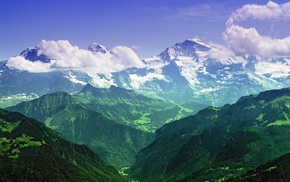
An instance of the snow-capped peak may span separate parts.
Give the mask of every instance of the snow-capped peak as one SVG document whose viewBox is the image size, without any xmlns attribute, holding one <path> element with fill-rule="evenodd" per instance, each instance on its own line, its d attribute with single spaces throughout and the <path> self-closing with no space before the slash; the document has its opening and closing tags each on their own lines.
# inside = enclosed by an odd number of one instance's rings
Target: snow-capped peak
<svg viewBox="0 0 290 182">
<path fill-rule="evenodd" d="M 198 38 L 194 38 L 192 39 L 188 39 L 183 42 L 177 43 L 173 46 L 166 49 L 165 51 L 158 55 L 164 60 L 171 60 L 175 58 L 180 56 L 193 57 L 198 56 L 196 55 L 200 52 L 205 52 L 209 50 L 210 50 L 211 47 L 208 45 L 204 43 L 199 39 Z"/>
<path fill-rule="evenodd" d="M 20 53 L 20 56 L 24 57 L 27 60 L 32 61 L 30 62 L 40 61 L 44 63 L 49 63 L 51 59 L 47 56 L 39 53 L 39 49 L 41 49 L 37 46 L 32 47 L 28 48 Z"/>
<path fill-rule="evenodd" d="M 28 48 L 20 53 L 20 56 L 25 57 L 29 54 L 29 52 L 35 51 L 36 52 L 37 52 L 39 48 L 36 46 Z"/>
<path fill-rule="evenodd" d="M 190 39 L 187 39 L 186 41 L 195 43 L 195 44 L 205 47 L 210 48 L 212 47 L 207 44 L 203 42 L 197 37 L 194 38 Z"/>
<path fill-rule="evenodd" d="M 88 48 L 88 50 L 94 53 L 99 52 L 104 53 L 104 54 L 108 52 L 109 51 L 106 47 L 102 45 L 97 43 L 95 43 L 91 44 Z"/>
</svg>

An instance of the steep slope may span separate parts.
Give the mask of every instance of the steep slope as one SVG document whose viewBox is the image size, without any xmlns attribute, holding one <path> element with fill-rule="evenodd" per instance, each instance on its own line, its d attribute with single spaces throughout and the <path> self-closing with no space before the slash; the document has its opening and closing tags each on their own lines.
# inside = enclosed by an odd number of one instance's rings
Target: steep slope
<svg viewBox="0 0 290 182">
<path fill-rule="evenodd" d="M 215 45 L 208 45 L 196 38 L 186 40 L 169 47 L 159 55 L 143 60 L 146 64 L 146 69 L 135 69 L 125 70 L 120 73 L 113 73 L 113 79 L 120 87 L 131 88 L 139 91 L 139 92 L 161 97 L 178 103 L 182 103 L 186 101 L 192 101 L 209 105 L 217 106 L 221 106 L 228 103 L 234 103 L 242 96 L 259 93 L 259 92 L 271 89 L 281 88 L 289 86 L 289 58 L 263 58 L 256 56 L 237 56 L 227 50 Z"/>
<path fill-rule="evenodd" d="M 45 95 L 37 99 L 36 99 L 29 101 L 23 102 L 15 106 L 9 107 L 7 108 L 8 110 L 20 112 L 29 117 L 32 117 L 42 122 L 44 122 L 49 126 L 49 122 L 45 122 L 48 120 L 54 115 L 58 112 L 64 109 L 68 106 L 77 104 L 77 103 L 73 97 L 69 94 L 64 92 L 56 92 L 54 93 Z"/>
<path fill-rule="evenodd" d="M 157 180 L 162 180 L 169 181 L 185 179 L 185 181 L 194 181 L 217 180 L 225 179 L 245 173 L 245 172 L 282 155 L 290 152 L 290 145 L 288 141 L 290 138 L 290 128 L 289 124 L 290 110 L 290 89 L 282 89 L 263 92 L 258 95 L 253 95 L 241 98 L 236 104 L 230 105 L 226 105 L 220 108 L 210 107 L 201 111 L 196 115 L 174 122 L 167 124 L 156 131 L 156 139 L 147 147 L 141 150 L 137 156 L 136 163 L 131 169 L 131 173 L 138 178 L 146 181 Z"/>
<path fill-rule="evenodd" d="M 125 181 L 114 168 L 107 165 L 94 153 L 87 147 L 83 145 L 78 145 L 66 140 L 60 135 L 34 119 L 30 119 L 18 113 L 8 111 L 0 109 L 0 180 L 3 181 Z"/>
<path fill-rule="evenodd" d="M 153 139 L 153 134 L 144 132 L 140 130 L 121 124 L 115 122 L 94 111 L 89 110 L 79 105 L 72 105 L 74 106 L 69 106 L 55 114 L 50 120 L 49 127 L 50 127 L 63 134 L 67 138 L 75 142 L 80 144 L 84 144 L 88 146 L 99 155 L 104 160 L 108 163 L 118 168 L 126 166 L 131 166 L 135 161 L 134 157 L 140 149 L 148 145 Z"/>
<path fill-rule="evenodd" d="M 254 182 L 257 181 L 262 181 L 266 182 L 275 181 L 286 182 L 290 180 L 290 170 L 289 166 L 290 160 L 290 155 L 289 153 L 280 157 L 258 167 L 254 170 L 252 170 L 248 172 L 244 175 L 240 177 L 230 179 L 227 181 L 236 182 L 250 181 Z"/>
<path fill-rule="evenodd" d="M 106 162 L 119 168 L 126 166 L 131 166 L 134 162 L 134 157 L 139 150 L 149 144 L 153 139 L 153 134 L 149 133 L 121 124 L 114 122 L 101 114 L 88 108 L 84 104 L 80 103 L 72 96 L 63 92 L 58 92 L 46 95 L 34 100 L 21 103 L 13 107 L 7 108 L 8 110 L 21 112 L 29 117 L 35 118 L 44 123 L 49 127 L 60 133 L 68 139 L 80 144 L 85 144 L 98 154 Z"/>
</svg>

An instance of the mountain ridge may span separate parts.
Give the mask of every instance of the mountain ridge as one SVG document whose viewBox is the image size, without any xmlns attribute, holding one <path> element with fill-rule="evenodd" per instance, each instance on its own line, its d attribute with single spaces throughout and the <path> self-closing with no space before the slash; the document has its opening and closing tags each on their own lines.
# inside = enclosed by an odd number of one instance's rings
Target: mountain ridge
<svg viewBox="0 0 290 182">
<path fill-rule="evenodd" d="M 290 179 L 289 172 L 289 165 L 290 155 L 289 153 L 270 161 L 265 164 L 263 164 L 253 170 L 248 171 L 246 174 L 236 178 L 232 178 L 226 181 L 240 182 L 245 181 L 273 181 L 277 180 L 282 181 L 287 181 Z"/>
<path fill-rule="evenodd" d="M 182 103 L 190 101 L 215 106 L 221 106 L 228 103 L 232 104 L 238 100 L 241 96 L 252 94 L 256 94 L 262 91 L 278 88 L 288 87 L 290 83 L 289 78 L 290 73 L 289 66 L 289 58 L 285 57 L 277 58 L 264 58 L 252 55 L 244 55 L 238 56 L 217 45 L 207 44 L 196 38 L 177 43 L 156 56 L 149 58 L 143 59 L 144 66 L 138 68 L 134 66 L 117 71 L 106 73 L 100 73 L 77 68 L 71 69 L 57 69 L 44 73 L 35 73 L 16 70 L 6 66 L 7 61 L 2 63 L 0 76 L 2 85 L 0 92 L 3 93 L 2 102 L 4 104 L 4 99 L 8 96 L 14 97 L 18 94 L 23 93 L 27 95 L 33 93 L 39 96 L 59 90 L 71 93 L 78 93 L 84 85 L 89 84 L 101 88 L 108 88 L 112 85 L 127 89 L 131 89 L 150 96 L 157 97 L 172 101 L 176 103 Z M 21 56 L 32 62 L 44 60 L 43 62 L 48 62 L 48 57 L 43 54 L 38 53 L 37 48 L 31 48 L 29 53 L 22 53 Z M 98 44 L 94 44 L 88 52 L 94 52 L 102 54 L 113 54 L 104 46 Z M 117 54 L 122 54 L 115 51 L 113 57 L 118 57 L 115 64 L 125 62 L 125 57 Z M 20 82 L 12 81 L 7 78 L 14 78 L 18 81 L 21 76 Z M 34 90 L 29 88 L 24 87 L 28 85 L 33 85 Z M 26 88 L 21 91 L 15 88 Z M 119 47 L 121 51 L 126 49 Z M 106 59 L 101 57 L 98 59 Z"/>
<path fill-rule="evenodd" d="M 156 131 L 156 136 L 153 142 L 137 154 L 135 165 L 129 170 L 131 175 L 144 181 L 160 180 L 169 181 L 177 181 L 175 180 L 188 181 L 223 180 L 239 176 L 255 168 L 260 165 L 290 152 L 290 145 L 286 142 L 289 138 L 290 129 L 289 122 L 289 100 L 290 88 L 284 88 L 286 89 L 266 91 L 256 95 L 246 96 L 240 99 L 237 103 L 220 107 L 209 107 L 200 111 L 195 115 L 165 125 Z"/>
<path fill-rule="evenodd" d="M 205 107 L 204 105 L 190 103 L 185 106 L 179 106 L 170 102 L 145 96 L 134 91 L 112 86 L 109 88 L 96 88 L 88 84 L 77 94 L 73 95 L 63 92 L 57 92 L 45 95 L 39 98 L 29 101 L 23 102 L 15 106 L 6 108 L 12 111 L 16 111 L 38 120 L 44 123 L 49 127 L 61 133 L 67 138 L 79 144 L 85 144 L 88 146 L 108 163 L 118 168 L 132 165 L 135 159 L 134 157 L 140 149 L 149 144 L 153 139 L 153 132 L 157 128 L 161 127 L 164 123 L 192 114 Z"/>
<path fill-rule="evenodd" d="M 0 121 L 1 125 L 0 136 L 0 149 L 0 169 L 1 173 L 0 177 L 1 181 L 57 181 L 61 180 L 74 181 L 78 181 L 82 180 L 89 181 L 125 181 L 114 168 L 106 164 L 94 153 L 86 146 L 73 143 L 66 140 L 58 133 L 48 128 L 41 123 L 33 119 L 25 117 L 21 114 L 0 109 Z"/>
<path fill-rule="evenodd" d="M 123 165 L 131 165 L 134 161 L 134 156 L 138 150 L 147 145 L 153 138 L 153 134 L 149 133 L 121 124 L 123 122 L 116 122 L 106 117 L 102 114 L 90 108 L 76 98 L 64 92 L 55 92 L 57 93 L 48 94 L 34 100 L 21 103 L 13 107 L 7 108 L 8 110 L 17 111 L 29 117 L 35 118 L 43 123 L 47 126 L 59 132 L 68 139 L 77 143 L 88 145 L 92 150 L 98 154 L 107 162 L 119 168 L 124 167 Z"/>
<path fill-rule="evenodd" d="M 165 123 L 173 121 L 175 119 L 194 114 L 199 110 L 207 106 L 206 105 L 200 104 L 193 104 L 194 107 L 188 106 L 177 105 L 169 101 L 160 98 L 156 98 L 139 93 L 133 90 L 128 90 L 120 87 L 112 86 L 109 88 L 97 88 L 90 85 L 86 85 L 81 92 L 80 92 L 74 96 L 79 102 L 83 102 L 93 109 L 93 110 L 97 108 L 98 111 L 107 117 L 117 122 L 121 121 L 125 124 L 129 125 L 133 127 L 141 129 L 145 131 L 153 132 L 160 127 Z M 163 112 L 167 111 L 167 113 Z"/>
</svg>

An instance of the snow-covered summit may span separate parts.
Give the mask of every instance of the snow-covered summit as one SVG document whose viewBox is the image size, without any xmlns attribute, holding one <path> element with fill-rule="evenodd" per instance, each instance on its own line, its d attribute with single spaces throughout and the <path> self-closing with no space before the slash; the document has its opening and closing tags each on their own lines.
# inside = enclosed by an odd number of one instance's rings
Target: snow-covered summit
<svg viewBox="0 0 290 182">
<path fill-rule="evenodd" d="M 187 39 L 186 41 L 194 43 L 197 45 L 209 48 L 211 47 L 209 45 L 205 43 L 197 37 L 191 39 Z"/>
<path fill-rule="evenodd" d="M 49 63 L 51 59 L 49 57 L 39 53 L 39 49 L 41 49 L 37 46 L 32 47 L 28 48 L 20 53 L 20 56 L 24 57 L 27 60 L 29 60 L 33 62 L 38 61 L 40 61 L 44 63 Z"/>
<path fill-rule="evenodd" d="M 91 44 L 89 47 L 88 45 L 88 50 L 94 53 L 100 52 L 105 54 L 106 53 L 110 51 L 106 48 L 106 47 L 102 45 L 97 43 L 95 43 Z"/>
<path fill-rule="evenodd" d="M 174 46 L 168 48 L 163 52 L 160 54 L 158 55 L 164 60 L 171 60 L 178 57 L 182 56 L 191 57 L 195 57 L 200 52 L 205 52 L 209 50 L 210 50 L 211 47 L 205 43 L 203 43 L 200 39 L 196 38 L 192 38 L 194 39 L 188 39 L 183 42 L 176 43 Z"/>
<path fill-rule="evenodd" d="M 130 48 L 123 46 L 117 46 L 109 50 L 104 46 L 94 43 L 88 47 L 88 50 L 82 50 L 66 41 L 44 41 L 41 45 L 29 48 L 23 51 L 19 57 L 9 60 L 6 69 L 4 63 L 2 71 L 0 66 L 0 79 L 9 81 L 2 84 L 5 89 L 10 91 L 14 89 L 16 84 L 18 88 L 25 88 L 32 83 L 40 85 L 37 94 L 40 95 L 47 92 L 51 84 L 57 90 L 77 92 L 76 88 L 81 88 L 86 84 L 91 84 L 97 87 L 106 88 L 112 85 L 127 89 L 134 89 L 141 93 L 159 97 L 179 103 L 193 101 L 218 106 L 228 103 L 232 103 L 242 96 L 270 89 L 290 86 L 290 58 L 272 58 L 266 59 L 261 57 L 245 55 L 241 56 L 236 55 L 225 47 L 221 45 L 213 44 L 207 44 L 197 38 L 182 41 L 173 45 L 158 55 L 142 60 Z M 32 77 L 26 72 L 18 72 L 17 70 L 38 70 L 42 67 L 45 71 L 50 70 L 54 70 L 54 72 L 38 73 L 39 75 L 44 74 L 43 79 L 47 79 L 47 87 L 42 86 L 44 81 L 39 81 L 39 76 L 35 77 L 35 72 Z M 43 64 L 35 61 L 50 62 L 49 58 L 53 58 L 50 64 Z M 18 81 L 21 76 L 22 83 Z M 24 93 L 30 93 L 30 90 Z"/>
</svg>

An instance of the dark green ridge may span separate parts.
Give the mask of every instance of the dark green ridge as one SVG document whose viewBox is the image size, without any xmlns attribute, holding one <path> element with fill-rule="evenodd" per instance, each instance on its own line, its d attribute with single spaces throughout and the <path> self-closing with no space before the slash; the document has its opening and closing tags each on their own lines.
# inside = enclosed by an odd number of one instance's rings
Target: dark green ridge
<svg viewBox="0 0 290 182">
<path fill-rule="evenodd" d="M 0 177 L 0 181 L 77 181 L 113 181 L 126 181 L 114 168 L 108 165 L 103 161 L 85 145 L 78 145 L 68 141 L 58 133 L 48 128 L 43 124 L 33 119 L 27 118 L 21 114 L 0 109 Z"/>
<path fill-rule="evenodd" d="M 185 181 L 221 181 L 244 174 L 249 170 L 255 169 L 258 166 L 287 153 L 290 153 L 290 117 L 290 88 L 268 91 L 262 93 L 241 98 L 236 104 L 223 106 L 218 108 L 214 107 L 209 107 L 199 112 L 195 115 L 165 125 L 156 131 L 156 139 L 149 145 L 141 150 L 136 157 L 136 163 L 129 171 L 130 174 L 143 181 L 174 181 L 178 180 Z"/>
<path fill-rule="evenodd" d="M 288 153 L 269 162 L 260 166 L 253 170 L 251 170 L 244 175 L 243 175 L 239 177 L 233 178 L 226 180 L 229 182 L 242 182 L 246 181 L 259 182 L 263 181 L 264 182 L 274 182 L 272 181 L 286 182 L 290 181 L 290 153 Z"/>
<path fill-rule="evenodd" d="M 117 122 L 123 123 L 130 126 L 146 131 L 153 132 L 162 126 L 166 123 L 197 113 L 201 109 L 205 108 L 207 105 L 197 104 L 191 104 L 177 105 L 165 100 L 146 96 L 138 93 L 132 90 L 128 90 L 118 87 L 112 86 L 108 89 L 102 88 L 96 88 L 88 84 L 83 89 L 80 93 L 73 97 L 81 103 L 86 104 L 86 107 L 90 107 L 91 109 L 101 113 L 105 116 Z"/>
<path fill-rule="evenodd" d="M 49 127 L 60 133 L 68 139 L 79 144 L 86 144 L 104 160 L 108 163 L 120 169 L 120 168 L 130 166 L 134 163 L 134 158 L 138 151 L 147 145 L 152 141 L 154 136 L 153 133 L 145 132 L 116 122 L 109 119 L 96 111 L 91 110 L 91 107 L 86 107 L 86 105 L 78 101 L 72 96 L 63 92 L 57 92 L 55 93 L 46 95 L 34 100 L 21 103 L 14 107 L 6 108 L 12 111 L 20 112 L 29 117 L 35 118 L 44 123 Z"/>
<path fill-rule="evenodd" d="M 77 143 L 87 145 L 103 159 L 108 163 L 118 168 L 128 167 L 134 164 L 137 152 L 152 142 L 154 138 L 153 132 L 157 128 L 162 126 L 163 124 L 197 112 L 197 110 L 206 107 L 203 105 L 189 103 L 179 106 L 165 100 L 148 97 L 131 90 L 127 90 L 113 86 L 108 89 L 100 88 L 96 88 L 90 85 L 86 85 L 81 92 L 75 95 L 71 95 L 64 92 L 57 92 L 45 95 L 37 99 L 30 101 L 23 102 L 15 106 L 6 109 L 19 112 L 25 115 L 36 119 L 44 123 L 49 127 L 59 132 L 68 139 Z"/>
</svg>

